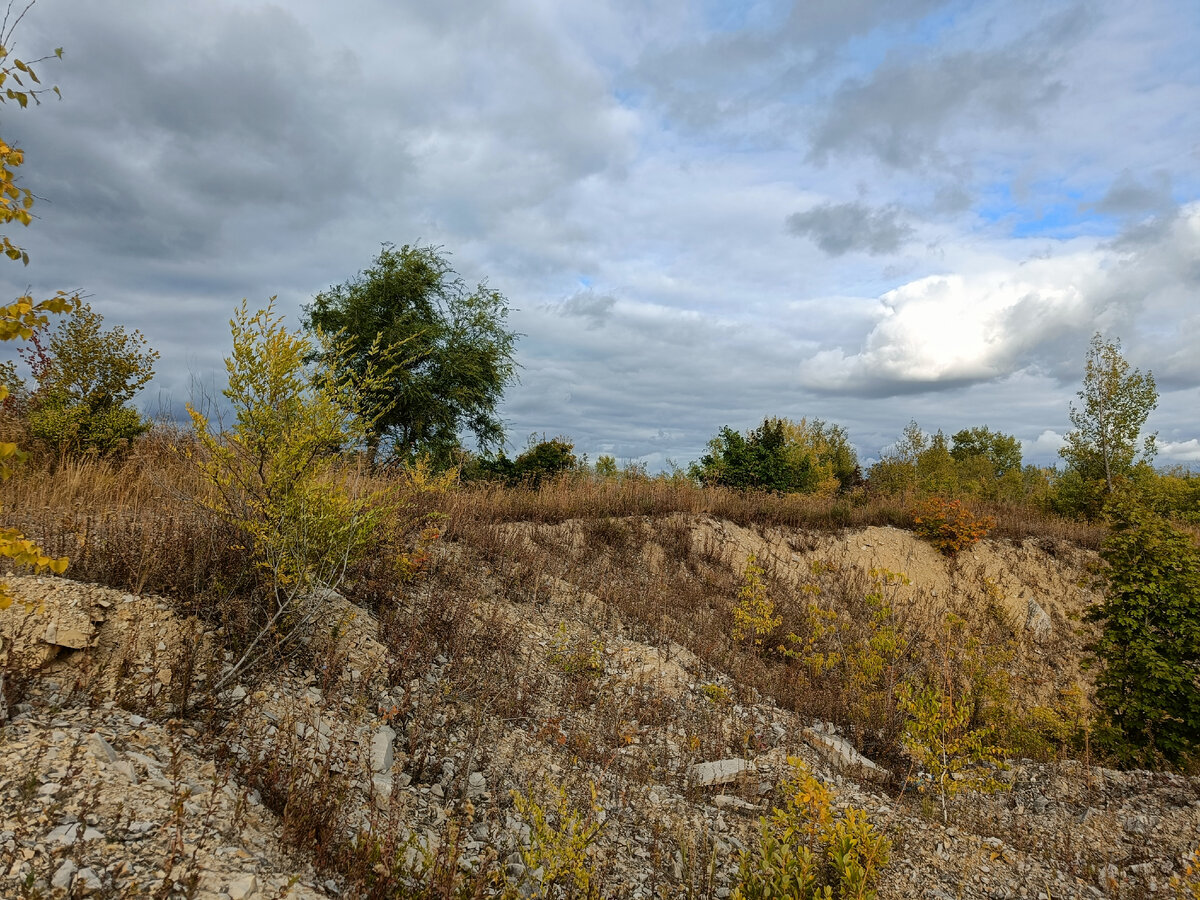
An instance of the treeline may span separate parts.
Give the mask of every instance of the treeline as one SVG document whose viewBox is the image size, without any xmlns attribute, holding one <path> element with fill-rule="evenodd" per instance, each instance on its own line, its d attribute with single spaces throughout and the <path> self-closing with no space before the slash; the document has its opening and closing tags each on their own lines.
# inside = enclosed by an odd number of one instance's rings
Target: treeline
<svg viewBox="0 0 1200 900">
<path fill-rule="evenodd" d="M 1106 480 L 1066 460 L 1058 468 L 1025 464 L 1019 439 L 983 425 L 961 429 L 948 437 L 942 430 L 929 434 L 911 421 L 894 444 L 864 471 L 844 427 L 816 420 L 767 417 L 759 426 L 742 432 L 726 426 L 709 442 L 707 452 L 685 469 L 677 466 L 651 477 L 643 464 L 633 460 L 621 466 L 613 456 L 602 455 L 591 464 L 586 455 L 577 454 L 569 436 L 532 437 L 519 455 L 459 453 L 459 472 L 463 482 L 488 481 L 536 489 L 552 478 L 688 480 L 699 485 L 790 494 L 838 496 L 851 502 L 889 496 L 910 504 L 929 498 L 1034 506 L 1040 511 L 1090 520 L 1102 517 L 1108 491 Z M 1200 475 L 1183 468 L 1157 469 L 1147 460 L 1140 460 L 1117 471 L 1112 486 L 1132 488 L 1156 513 L 1190 524 L 1200 524 Z"/>
</svg>

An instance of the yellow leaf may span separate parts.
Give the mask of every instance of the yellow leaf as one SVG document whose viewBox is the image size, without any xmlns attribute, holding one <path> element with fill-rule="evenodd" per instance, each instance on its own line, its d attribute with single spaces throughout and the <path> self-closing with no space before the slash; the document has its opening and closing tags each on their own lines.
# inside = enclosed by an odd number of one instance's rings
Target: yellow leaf
<svg viewBox="0 0 1200 900">
<path fill-rule="evenodd" d="M 47 565 L 52 572 L 61 575 L 66 571 L 68 564 L 68 558 L 64 556 L 60 558 L 51 560 Z"/>
</svg>

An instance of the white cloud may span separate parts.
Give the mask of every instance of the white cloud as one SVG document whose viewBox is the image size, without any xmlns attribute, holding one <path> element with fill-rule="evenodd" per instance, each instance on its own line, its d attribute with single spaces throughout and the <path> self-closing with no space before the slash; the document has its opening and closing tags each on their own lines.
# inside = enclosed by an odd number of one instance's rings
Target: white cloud
<svg viewBox="0 0 1200 900">
<path fill-rule="evenodd" d="M 1200 439 L 1193 438 L 1185 441 L 1161 441 L 1157 443 L 1159 454 L 1159 461 L 1182 463 L 1200 462 Z"/>
<path fill-rule="evenodd" d="M 1057 456 L 1058 451 L 1066 445 L 1065 436 L 1053 430 L 1046 429 L 1032 441 L 1022 441 L 1022 452 L 1025 457 L 1037 457 L 1044 458 L 1048 456 Z"/>
</svg>

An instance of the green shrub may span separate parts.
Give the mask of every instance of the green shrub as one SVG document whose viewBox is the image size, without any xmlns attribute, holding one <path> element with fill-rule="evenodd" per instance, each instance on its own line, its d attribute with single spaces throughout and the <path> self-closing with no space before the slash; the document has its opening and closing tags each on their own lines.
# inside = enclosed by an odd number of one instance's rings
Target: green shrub
<svg viewBox="0 0 1200 900">
<path fill-rule="evenodd" d="M 835 818 L 832 807 L 832 795 L 798 758 L 790 758 L 793 775 L 778 786 L 784 805 L 760 820 L 759 843 L 742 853 L 734 900 L 810 900 L 835 897 L 857 900 L 873 900 L 879 872 L 887 865 L 891 844 L 870 822 L 865 812 L 852 806 Z"/>
<path fill-rule="evenodd" d="M 762 425 L 743 434 L 725 426 L 709 444 L 709 452 L 691 467 L 690 474 L 702 484 L 790 493 L 830 493 L 850 488 L 861 481 L 857 458 L 843 428 L 818 421 L 766 418 Z"/>
<path fill-rule="evenodd" d="M 1102 633 L 1094 649 L 1101 663 L 1096 695 L 1105 719 L 1104 737 L 1120 759 L 1129 764 L 1147 764 L 1162 758 L 1176 764 L 1195 757 L 1200 743 L 1200 601 L 1200 553 L 1193 539 L 1146 506 L 1132 490 L 1116 492 L 1106 509 L 1112 531 L 1101 552 L 1105 564 L 1105 599 L 1088 611 L 1087 618 L 1101 623 Z"/>
<path fill-rule="evenodd" d="M 990 726 L 971 728 L 974 700 L 969 693 L 956 695 L 952 689 L 928 687 L 918 690 L 905 683 L 898 692 L 901 707 L 908 717 L 903 738 L 905 749 L 928 778 L 918 782 L 921 790 L 934 793 L 939 797 L 944 821 L 948 820 L 947 800 L 964 791 L 993 792 L 1007 786 L 995 776 L 1003 766 L 1004 749 L 993 743 L 994 731 Z"/>
<path fill-rule="evenodd" d="M 573 452 L 574 444 L 565 437 L 560 436 L 552 439 L 536 441 L 531 436 L 526 450 L 514 460 L 510 460 L 503 451 L 494 456 L 474 458 L 469 466 L 464 467 L 464 477 L 468 479 L 499 481 L 515 486 L 523 485 L 536 488 L 544 482 L 564 473 L 575 470 L 580 465 Z"/>
<path fill-rule="evenodd" d="M 563 788 L 549 788 L 551 798 L 548 804 L 539 803 L 532 791 L 526 794 L 514 791 L 511 796 L 516 813 L 529 827 L 529 840 L 518 849 L 523 868 L 519 877 L 504 880 L 500 895 L 507 900 L 524 900 L 555 897 L 565 900 L 591 900 L 600 896 L 600 885 L 589 851 L 604 825 L 602 811 L 596 802 L 594 787 L 590 808 L 582 812 L 575 809 Z"/>
<path fill-rule="evenodd" d="M 93 407 L 86 403 L 72 403 L 61 394 L 40 399 L 29 413 L 27 426 L 31 437 L 60 453 L 93 452 L 108 454 L 128 449 L 134 440 L 149 430 L 150 426 L 134 408 L 117 405 L 106 405 Z"/>
<path fill-rule="evenodd" d="M 231 323 L 234 352 L 225 360 L 230 384 L 224 392 L 236 416 L 230 430 L 213 429 L 208 416 L 188 405 L 197 441 L 187 449 L 199 468 L 204 490 L 198 502 L 229 523 L 244 543 L 248 572 L 257 584 L 258 610 L 247 636 L 251 642 L 238 666 L 251 661 L 251 651 L 270 636 L 291 637 L 321 613 L 318 588 L 336 589 L 346 571 L 377 541 L 383 524 L 395 519 L 400 504 L 396 492 L 365 489 L 356 484 L 356 473 L 339 465 L 338 449 L 361 444 L 367 432 L 356 402 L 372 385 L 373 371 L 356 380 L 324 365 L 309 373 L 304 361 L 314 355 L 311 341 L 285 329 L 271 302 L 266 309 L 250 314 L 244 301 Z"/>
</svg>

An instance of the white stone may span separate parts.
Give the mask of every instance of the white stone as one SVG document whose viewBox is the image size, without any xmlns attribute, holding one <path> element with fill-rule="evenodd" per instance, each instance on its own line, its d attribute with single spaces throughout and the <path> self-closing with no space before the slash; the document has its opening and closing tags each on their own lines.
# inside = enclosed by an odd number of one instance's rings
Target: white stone
<svg viewBox="0 0 1200 900">
<path fill-rule="evenodd" d="M 875 781 L 885 781 L 889 775 L 887 771 L 858 752 L 849 741 L 836 732 L 835 726 L 825 722 L 817 722 L 813 727 L 804 729 L 803 733 L 806 742 L 837 768 L 842 771 Z"/>
<path fill-rule="evenodd" d="M 97 873 L 91 867 L 80 869 L 75 878 L 75 892 L 80 895 L 84 896 L 89 895 L 99 890 L 103 887 L 103 883 Z"/>
<path fill-rule="evenodd" d="M 690 768 L 690 779 L 693 784 L 699 786 L 704 786 L 729 783 L 735 780 L 744 772 L 752 768 L 751 762 L 745 759 L 737 758 L 728 759 L 696 764 Z"/>
<path fill-rule="evenodd" d="M 61 825 L 55 828 L 47 835 L 47 842 L 55 842 L 65 846 L 71 846 L 76 842 L 80 828 L 79 823 L 69 823 L 71 824 Z"/>
<path fill-rule="evenodd" d="M 1035 641 L 1042 643 L 1049 639 L 1053 633 L 1053 624 L 1050 617 L 1034 598 L 1030 597 L 1027 601 L 1027 615 L 1026 628 L 1032 635 Z"/>
<path fill-rule="evenodd" d="M 393 790 L 393 783 L 391 777 L 387 775 L 375 774 L 372 779 L 373 802 L 378 809 L 384 812 L 388 808 Z"/>
<path fill-rule="evenodd" d="M 114 770 L 125 776 L 125 778 L 133 785 L 138 785 L 139 779 L 131 762 L 127 760 L 120 759 L 112 764 Z"/>
<path fill-rule="evenodd" d="M 255 875 L 247 875 L 230 882 L 227 886 L 226 893 L 230 896 L 231 900 L 246 900 L 259 890 Z"/>
<path fill-rule="evenodd" d="M 466 791 L 468 799 L 477 799 L 483 796 L 487 789 L 487 784 L 486 779 L 482 773 L 478 772 L 472 772 L 468 778 L 467 791 Z"/>
<path fill-rule="evenodd" d="M 371 742 L 371 761 L 372 771 L 378 773 L 385 773 L 391 769 L 394 758 L 393 743 L 396 737 L 396 732 L 390 727 L 385 725 L 380 727 L 372 737 Z"/>
<path fill-rule="evenodd" d="M 118 755 L 112 746 L 98 733 L 93 733 L 89 739 L 89 748 L 95 757 L 100 761 L 107 764 L 115 762 L 118 758 Z"/>
<path fill-rule="evenodd" d="M 53 875 L 51 881 L 51 886 L 56 889 L 65 891 L 69 889 L 77 868 L 76 864 L 70 860 L 65 860 L 56 870 Z"/>
</svg>

